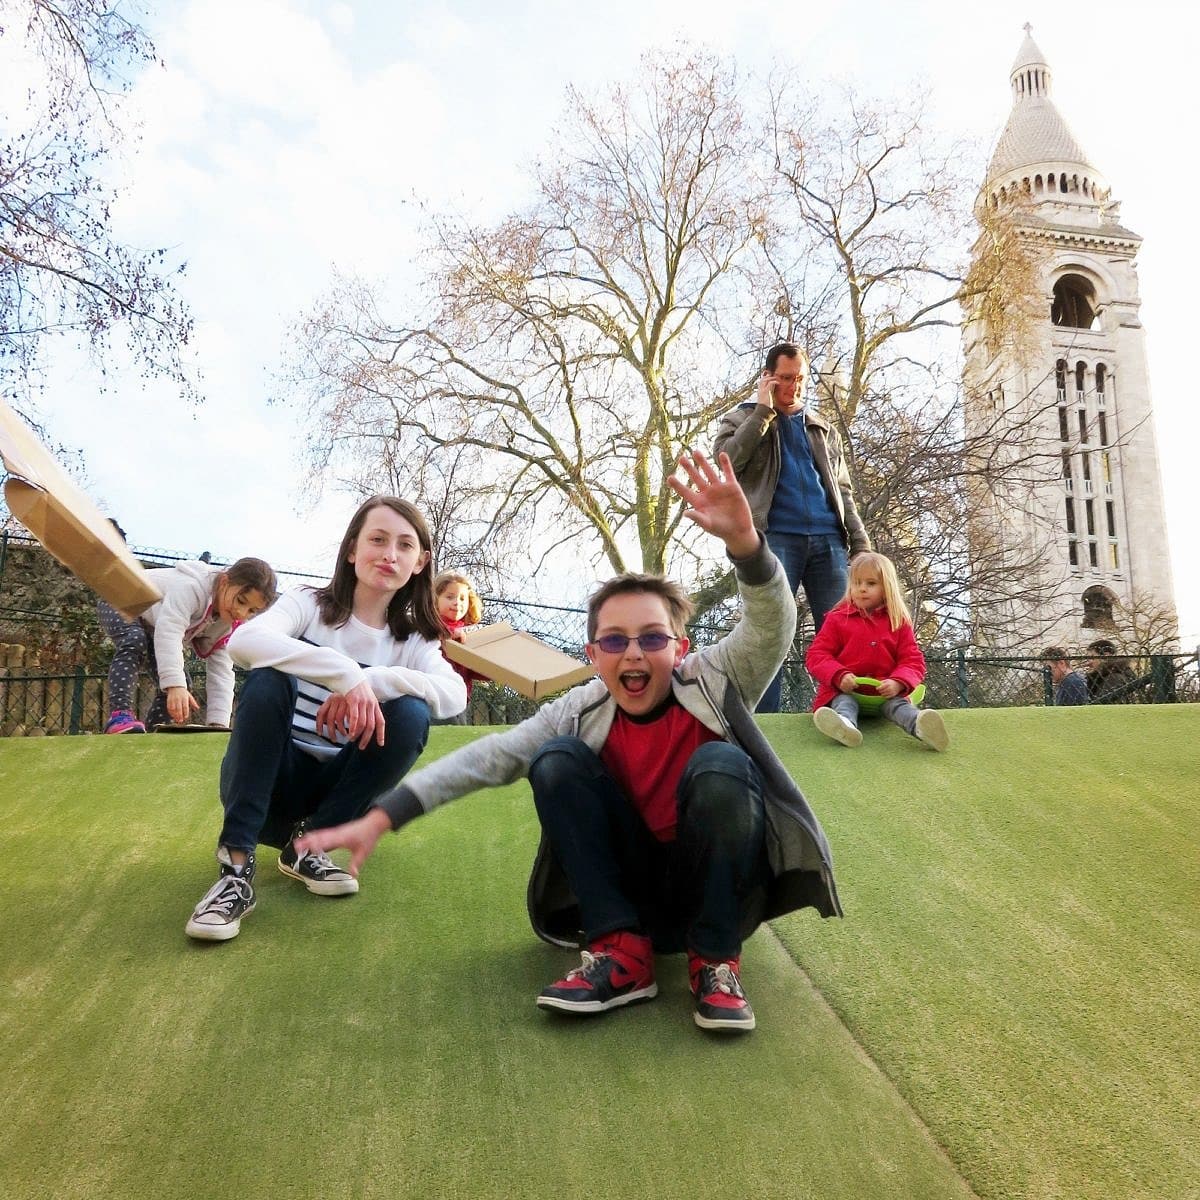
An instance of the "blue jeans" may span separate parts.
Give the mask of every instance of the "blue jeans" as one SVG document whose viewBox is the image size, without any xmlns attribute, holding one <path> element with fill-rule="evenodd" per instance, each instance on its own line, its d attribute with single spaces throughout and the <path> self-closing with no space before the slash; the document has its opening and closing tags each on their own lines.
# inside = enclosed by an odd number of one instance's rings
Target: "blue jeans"
<svg viewBox="0 0 1200 1200">
<path fill-rule="evenodd" d="M 769 548 L 780 560 L 793 595 L 802 586 L 813 620 L 814 632 L 820 629 L 827 613 L 844 598 L 848 582 L 848 558 L 842 538 L 836 534 L 809 535 L 768 532 L 766 537 Z M 755 711 L 764 713 L 779 713 L 783 673 L 781 669 L 767 688 Z"/>
<path fill-rule="evenodd" d="M 298 690 L 297 678 L 270 668 L 259 668 L 249 673 L 239 698 L 236 720 L 220 773 L 220 794 L 225 816 L 218 844 L 237 850 L 253 851 L 258 843 L 283 848 L 300 820 L 313 829 L 336 825 L 362 815 L 375 798 L 396 783 L 409 770 L 425 746 L 430 722 L 427 703 L 409 695 L 381 703 L 385 721 L 384 746 L 373 741 L 361 751 L 355 743 L 346 745 L 332 758 L 318 759 L 298 748 L 292 741 L 291 723 Z"/>
<path fill-rule="evenodd" d="M 677 839 L 659 843 L 598 757 L 578 738 L 563 736 L 543 744 L 530 763 L 529 777 L 541 826 L 578 902 L 587 943 L 620 929 L 648 933 L 658 951 L 670 952 L 688 948 L 713 959 L 738 956 L 742 940 L 761 921 L 769 872 L 766 855 L 761 775 L 746 753 L 725 741 L 700 746 L 689 760 L 678 785 Z"/>
</svg>

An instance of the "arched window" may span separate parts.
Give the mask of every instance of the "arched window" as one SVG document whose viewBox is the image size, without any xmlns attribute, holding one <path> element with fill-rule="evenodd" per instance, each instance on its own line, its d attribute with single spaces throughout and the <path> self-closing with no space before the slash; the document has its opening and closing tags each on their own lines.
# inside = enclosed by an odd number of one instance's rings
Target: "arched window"
<svg viewBox="0 0 1200 1200">
<path fill-rule="evenodd" d="M 1095 291 L 1090 282 L 1080 275 L 1068 274 L 1057 280 L 1054 286 L 1051 317 L 1055 326 L 1085 329 L 1097 328 L 1097 313 Z"/>
<path fill-rule="evenodd" d="M 1109 590 L 1100 586 L 1086 588 L 1082 595 L 1083 617 L 1081 624 L 1082 628 L 1103 629 L 1116 629 L 1113 617 L 1113 606 L 1115 598 Z"/>
</svg>

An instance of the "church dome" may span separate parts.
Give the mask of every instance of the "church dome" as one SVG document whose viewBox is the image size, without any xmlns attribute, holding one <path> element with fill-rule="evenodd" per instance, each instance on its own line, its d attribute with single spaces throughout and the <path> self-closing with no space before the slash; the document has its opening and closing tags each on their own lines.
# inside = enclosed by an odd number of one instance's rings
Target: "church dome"
<svg viewBox="0 0 1200 1200">
<path fill-rule="evenodd" d="M 1079 143 L 1050 97 L 1051 73 L 1045 57 L 1033 39 L 1027 24 L 1025 37 L 1012 67 L 1010 78 L 1013 94 L 1013 106 L 1007 123 L 994 150 L 987 174 L 989 183 L 1027 168 L 1047 164 L 1080 168 L 1094 179 L 1096 172 Z"/>
</svg>

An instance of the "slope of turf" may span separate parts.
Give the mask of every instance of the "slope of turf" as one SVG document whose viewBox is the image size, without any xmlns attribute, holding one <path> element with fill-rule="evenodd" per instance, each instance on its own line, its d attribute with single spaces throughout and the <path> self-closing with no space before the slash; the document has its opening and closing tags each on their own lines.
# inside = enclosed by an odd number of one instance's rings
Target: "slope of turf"
<svg viewBox="0 0 1200 1200">
<path fill-rule="evenodd" d="M 441 810 L 380 847 L 357 898 L 320 900 L 276 872 L 274 852 L 261 853 L 257 909 L 231 944 L 196 946 L 182 932 L 187 913 L 214 877 L 215 779 L 223 738 L 88 738 L 0 742 L 0 792 L 9 869 L 0 878 L 0 1071 L 6 1103 L 0 1137 L 0 1196 L 23 1197 L 280 1197 L 589 1198 L 607 1194 L 692 1197 L 716 1191 L 758 1197 L 969 1197 L 970 1191 L 889 1082 L 877 1071 L 771 935 L 761 933 L 748 948 L 745 968 L 761 1029 L 749 1038 L 721 1042 L 694 1029 L 680 961 L 662 963 L 658 1001 L 590 1022 L 556 1018 L 533 1008 L 535 991 L 578 958 L 542 945 L 529 933 L 523 909 L 524 881 L 535 840 L 535 819 L 523 785 L 475 797 Z M 467 731 L 435 730 L 431 753 L 461 742 Z"/>
<path fill-rule="evenodd" d="M 762 1197 L 1198 1197 L 1197 1087 L 1198 709 L 1184 708 L 951 712 L 952 752 L 938 756 L 878 722 L 853 752 L 819 738 L 807 717 L 764 718 L 764 726 L 815 805 L 833 842 L 847 920 L 823 922 L 801 913 L 775 925 L 792 958 L 768 932 L 748 944 L 745 975 L 761 1028 L 746 1040 L 713 1041 L 691 1027 L 681 963 L 662 962 L 657 1002 L 582 1024 L 535 1011 L 531 996 L 572 959 L 532 939 L 523 914 L 524 879 L 537 832 L 524 785 L 459 801 L 382 844 L 355 899 L 321 901 L 276 873 L 272 851 L 262 853 L 258 908 L 233 944 L 194 947 L 181 934 L 188 909 L 211 882 L 219 737 L 0 741 L 0 792 L 10 869 L 0 881 L 0 1072 L 7 1101 L 0 1148 L 2 1196 L 283 1196 L 590 1197 L 603 1190 L 686 1197 L 715 1188 Z M 436 729 L 430 754 L 461 743 L 472 731 Z"/>
<path fill-rule="evenodd" d="M 867 725 L 863 747 L 850 752 L 781 717 L 763 722 L 818 810 L 835 849 L 846 922 L 822 923 L 790 917 L 776 924 L 781 938 L 865 1049 L 901 1089 L 980 1196 L 1179 1199 L 1200 1196 L 1197 1035 L 1200 889 L 1200 708 L 1183 707 L 977 711 L 948 714 L 953 750 L 944 756 L 927 753 L 892 726 Z"/>
</svg>

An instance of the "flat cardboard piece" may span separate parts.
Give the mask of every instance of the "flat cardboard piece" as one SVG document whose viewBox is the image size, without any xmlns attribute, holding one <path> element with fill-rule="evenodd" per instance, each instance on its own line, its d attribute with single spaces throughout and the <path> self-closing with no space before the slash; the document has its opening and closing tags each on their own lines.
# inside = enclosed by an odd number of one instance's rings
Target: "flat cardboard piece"
<svg viewBox="0 0 1200 1200">
<path fill-rule="evenodd" d="M 594 677 L 594 667 L 590 664 L 580 662 L 525 632 L 513 630 L 506 621 L 465 630 L 463 643 L 447 639 L 443 644 L 448 658 L 515 690 L 530 699 L 539 699 Z"/>
<path fill-rule="evenodd" d="M 129 620 L 161 600 L 161 595 L 108 520 L 68 476 L 13 410 L 0 400 L 0 457 L 10 476 L 4 483 L 4 496 L 10 510 L 50 554 Z"/>
<path fill-rule="evenodd" d="M 162 723 L 152 727 L 149 732 L 156 733 L 185 734 L 230 733 L 230 727 L 226 726 L 189 723 L 185 724 Z"/>
</svg>

